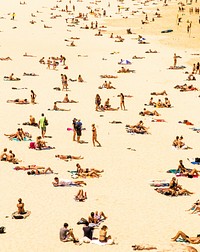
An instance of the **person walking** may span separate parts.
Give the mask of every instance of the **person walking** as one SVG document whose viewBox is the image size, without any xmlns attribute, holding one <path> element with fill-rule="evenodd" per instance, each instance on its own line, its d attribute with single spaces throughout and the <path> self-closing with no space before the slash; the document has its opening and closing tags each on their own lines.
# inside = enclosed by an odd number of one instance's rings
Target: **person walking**
<svg viewBox="0 0 200 252">
<path fill-rule="evenodd" d="M 95 142 L 98 143 L 98 147 L 101 147 L 101 144 L 98 142 L 97 137 L 97 131 L 95 125 L 96 124 L 92 124 L 92 141 L 95 148 Z"/>
<path fill-rule="evenodd" d="M 44 138 L 46 133 L 46 127 L 48 124 L 48 122 L 45 116 L 44 117 L 44 112 L 43 114 L 42 112 L 41 117 L 39 121 L 38 126 L 41 130 L 42 138 Z"/>
</svg>

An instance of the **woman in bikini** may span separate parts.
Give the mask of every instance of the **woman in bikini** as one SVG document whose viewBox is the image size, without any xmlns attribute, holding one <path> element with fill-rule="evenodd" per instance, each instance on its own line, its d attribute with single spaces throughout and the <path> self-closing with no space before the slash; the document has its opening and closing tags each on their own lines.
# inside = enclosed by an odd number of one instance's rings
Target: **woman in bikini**
<svg viewBox="0 0 200 252">
<path fill-rule="evenodd" d="M 98 143 L 98 147 L 101 147 L 101 144 L 98 142 L 97 137 L 97 131 L 95 125 L 96 124 L 92 124 L 92 138 L 93 146 L 95 146 L 95 142 Z"/>
<path fill-rule="evenodd" d="M 31 91 L 31 104 L 35 104 L 35 101 L 36 95 L 32 89 Z"/>
</svg>

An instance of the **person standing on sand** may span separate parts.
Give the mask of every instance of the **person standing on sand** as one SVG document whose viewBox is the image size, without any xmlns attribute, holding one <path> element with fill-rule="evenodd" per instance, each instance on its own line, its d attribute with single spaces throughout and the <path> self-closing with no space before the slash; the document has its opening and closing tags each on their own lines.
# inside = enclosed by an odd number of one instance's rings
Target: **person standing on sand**
<svg viewBox="0 0 200 252">
<path fill-rule="evenodd" d="M 31 92 L 31 103 L 34 104 L 35 104 L 35 101 L 36 95 L 32 89 Z"/>
<path fill-rule="evenodd" d="M 82 121 L 81 123 L 80 118 L 76 124 L 76 130 L 77 138 L 77 142 L 80 143 L 80 138 L 82 134 Z"/>
<path fill-rule="evenodd" d="M 173 57 L 174 61 L 174 68 L 176 68 L 177 60 L 177 56 L 175 52 Z"/>
<path fill-rule="evenodd" d="M 121 110 L 125 110 L 124 96 L 122 92 L 120 95 L 120 106 Z"/>
<path fill-rule="evenodd" d="M 44 138 L 46 133 L 46 126 L 47 126 L 45 122 L 47 121 L 46 118 L 42 112 L 41 116 L 42 116 L 39 121 L 38 126 L 41 130 L 42 137 Z"/>
<path fill-rule="evenodd" d="M 76 131 L 76 126 L 77 120 L 75 117 L 72 122 L 73 128 L 73 141 L 76 141 L 76 134 L 77 136 Z"/>
<path fill-rule="evenodd" d="M 97 137 L 97 131 L 95 125 L 96 124 L 92 124 L 92 141 L 95 148 L 95 142 L 98 143 L 98 147 L 101 147 L 101 144 L 98 142 Z"/>
</svg>

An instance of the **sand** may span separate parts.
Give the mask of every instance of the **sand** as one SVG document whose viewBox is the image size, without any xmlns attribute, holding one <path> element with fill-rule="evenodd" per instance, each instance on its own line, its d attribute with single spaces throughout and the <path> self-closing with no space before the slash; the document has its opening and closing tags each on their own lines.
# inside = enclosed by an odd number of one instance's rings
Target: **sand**
<svg viewBox="0 0 200 252">
<path fill-rule="evenodd" d="M 66 2 L 44 1 L 26 1 L 26 6 L 14 1 L 5 2 L 1 11 L 0 42 L 0 57 L 11 57 L 13 61 L 0 61 L 1 91 L 0 95 L 1 113 L 1 149 L 5 148 L 12 149 L 18 158 L 23 160 L 22 165 L 35 164 L 49 166 L 62 178 L 70 178 L 69 170 L 75 170 L 76 160 L 68 162 L 55 159 L 55 154 L 83 155 L 84 159 L 79 161 L 82 167 L 105 169 L 100 179 L 86 179 L 87 186 L 83 188 L 88 193 L 88 198 L 84 203 L 74 202 L 74 196 L 79 188 L 54 188 L 51 183 L 55 175 L 28 176 L 26 172 L 13 170 L 14 165 L 1 161 L 1 225 L 6 226 L 6 234 L 0 236 L 3 251 L 107 251 L 131 251 L 132 244 L 150 244 L 156 246 L 158 251 L 183 251 L 185 245 L 169 241 L 179 229 L 194 237 L 199 231 L 198 215 L 192 215 L 185 211 L 198 199 L 199 179 L 179 178 L 179 183 L 195 194 L 191 196 L 169 197 L 157 193 L 149 185 L 149 181 L 155 179 L 171 179 L 172 176 L 165 171 L 177 167 L 179 159 L 183 160 L 186 167 L 193 168 L 186 158 L 199 156 L 199 134 L 188 129 L 191 127 L 177 122 L 188 118 L 197 128 L 200 124 L 198 116 L 199 92 L 180 92 L 172 87 L 178 84 L 184 84 L 187 77 L 186 71 L 191 72 L 193 63 L 197 63 L 199 50 L 198 14 L 189 15 L 187 4 L 181 25 L 176 25 L 177 9 L 177 2 L 170 1 L 168 6 L 163 6 L 163 2 L 149 2 L 145 6 L 138 2 L 124 1 L 124 5 L 113 0 L 109 9 L 107 1 L 93 4 L 88 1 L 67 3 L 71 11 L 74 3 L 76 10 L 74 14 L 59 11 L 65 8 Z M 59 229 L 67 221 L 77 237 L 82 238 L 82 226 L 75 225 L 81 217 L 87 218 L 90 212 L 96 210 L 104 212 L 109 218 L 103 223 L 109 227 L 108 231 L 118 244 L 111 246 L 100 246 L 89 244 L 76 246 L 72 243 L 62 243 L 59 239 Z M 33 135 L 33 141 L 40 133 L 40 129 L 21 125 L 32 115 L 38 120 L 43 112 L 48 120 L 47 135 L 53 138 L 47 138 L 48 145 L 55 146 L 55 149 L 46 151 L 35 151 L 28 148 L 30 142 L 14 142 L 5 137 L 3 133 L 14 133 L 19 126 Z M 166 90 L 173 107 L 169 109 L 157 109 L 165 123 L 151 122 L 149 117 L 140 117 L 139 113 L 149 101 L 151 92 Z M 66 74 L 69 78 L 76 79 L 80 73 L 85 83 L 69 82 L 69 99 L 78 100 L 78 104 L 57 104 L 60 108 L 71 109 L 69 112 L 49 111 L 54 101 L 63 99 L 66 92 L 53 90 L 54 86 L 62 88 L 60 74 Z M 134 97 L 125 99 L 126 110 L 95 112 L 95 96 L 99 92 L 103 104 L 108 97 L 113 108 L 119 107 L 120 99 L 116 96 L 121 93 Z M 80 25 L 70 26 L 70 20 L 66 23 L 65 19 L 89 11 L 87 7 L 107 9 L 107 17 L 95 18 L 94 15 L 88 14 L 89 21 L 80 20 Z M 64 70 L 62 64 L 57 67 L 57 71 L 47 70 L 46 65 L 38 64 L 41 57 L 60 56 L 65 55 L 68 70 Z M 74 117 L 81 119 L 84 129 L 82 138 L 89 144 L 80 144 L 72 141 L 72 131 L 67 131 L 67 127 L 72 127 L 72 121 Z M 24 200 L 26 210 L 31 210 L 31 215 L 25 220 L 12 220 L 11 215 L 16 209 L 17 200 L 20 196 Z M 135 124 L 142 119 L 151 134 L 147 135 L 129 135 L 125 129 L 126 124 Z M 36 100 L 37 104 L 20 105 L 5 102 L 9 99 L 30 98 L 31 88 L 37 95 Z M 176 135 L 183 135 L 185 142 L 193 149 L 173 151 L 171 145 Z M 107 79 L 100 79 L 101 74 L 118 75 L 117 79 L 111 79 L 112 85 L 117 88 L 112 90 L 97 89 Z M 122 59 L 129 59 L 132 63 L 129 69 L 134 69 L 136 73 L 116 74 L 120 67 L 117 63 Z M 99 37 L 93 35 L 99 31 L 79 28 L 97 20 L 100 25 L 108 26 Z M 162 17 L 142 26 L 141 21 L 145 16 L 142 11 L 147 12 L 150 20 L 158 7 Z M 91 127 L 92 122 L 96 125 L 101 148 L 93 147 Z M 173 56 L 175 52 L 182 57 L 178 61 L 177 65 L 187 67 L 182 70 L 167 70 L 173 63 Z M 22 79 L 17 82 L 4 82 L 3 76 L 12 74 Z M 112 32 L 125 38 L 124 43 L 118 43 L 109 38 Z M 137 44 L 138 34 L 143 35 L 150 44 Z M 80 37 L 75 42 L 75 47 L 66 46 L 71 42 L 63 41 L 72 37 Z M 186 34 L 186 19 L 192 20 L 191 34 Z M 23 76 L 23 72 L 34 72 L 40 76 Z M 118 4 L 130 8 L 128 12 L 123 9 L 118 13 Z M 195 75 L 197 80 L 191 83 L 199 89 L 199 75 Z M 161 30 L 173 29 L 172 33 L 160 34 Z M 134 55 L 146 57 L 140 60 L 131 60 Z M 145 53 L 148 49 L 157 50 L 157 54 Z M 131 28 L 134 34 L 126 35 L 126 28 Z M 12 11 L 16 13 L 15 20 L 10 20 Z M 63 16 L 51 19 L 51 13 Z M 122 122 L 122 124 L 110 124 L 113 120 Z M 36 57 L 23 57 L 25 52 Z M 99 229 L 94 231 L 94 236 L 98 237 Z M 135 15 L 131 15 L 132 10 L 139 10 Z M 11 87 L 24 88 L 28 89 L 15 90 Z M 29 24 L 30 20 L 35 20 L 36 24 Z M 44 29 L 44 24 L 53 27 Z M 56 4 L 60 7 L 51 10 Z M 155 102 L 159 98 L 165 97 L 154 97 Z M 37 17 L 31 17 L 32 12 Z M 132 151 L 126 148 L 131 148 L 137 151 Z M 194 245 L 198 250 L 200 245 Z M 111 52 L 120 52 L 112 55 Z M 200 4 L 194 3 L 194 7 Z"/>
</svg>

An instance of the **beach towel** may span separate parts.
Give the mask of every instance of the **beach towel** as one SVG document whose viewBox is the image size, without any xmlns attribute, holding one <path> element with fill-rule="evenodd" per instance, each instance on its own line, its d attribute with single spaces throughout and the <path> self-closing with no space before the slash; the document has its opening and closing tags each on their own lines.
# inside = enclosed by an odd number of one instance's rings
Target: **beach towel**
<svg viewBox="0 0 200 252">
<path fill-rule="evenodd" d="M 25 137 L 23 140 L 19 140 L 18 138 L 11 138 L 11 140 L 19 142 L 26 141 L 32 141 L 32 139 L 30 138 Z"/>
<path fill-rule="evenodd" d="M 26 219 L 31 213 L 31 211 L 26 211 L 26 213 L 24 214 L 20 214 L 16 211 L 17 212 L 12 213 L 12 218 L 15 219 Z"/>
<path fill-rule="evenodd" d="M 168 187 L 169 185 L 169 181 L 165 180 L 152 180 L 149 182 L 150 186 L 155 187 Z"/>
<path fill-rule="evenodd" d="M 35 142 L 30 142 L 29 147 L 31 149 L 36 149 L 36 145 Z"/>
<path fill-rule="evenodd" d="M 162 30 L 161 33 L 169 33 L 174 31 L 172 29 L 168 29 L 166 30 Z"/>
<path fill-rule="evenodd" d="M 34 149 L 39 150 L 48 150 L 55 149 L 55 147 L 47 146 L 46 147 L 42 147 L 42 149 L 36 148 Z"/>
<path fill-rule="evenodd" d="M 110 245 L 115 244 L 112 242 L 114 241 L 110 239 L 110 242 L 109 240 L 106 242 L 101 242 L 97 239 L 94 239 L 89 243 L 101 246 Z"/>
</svg>

